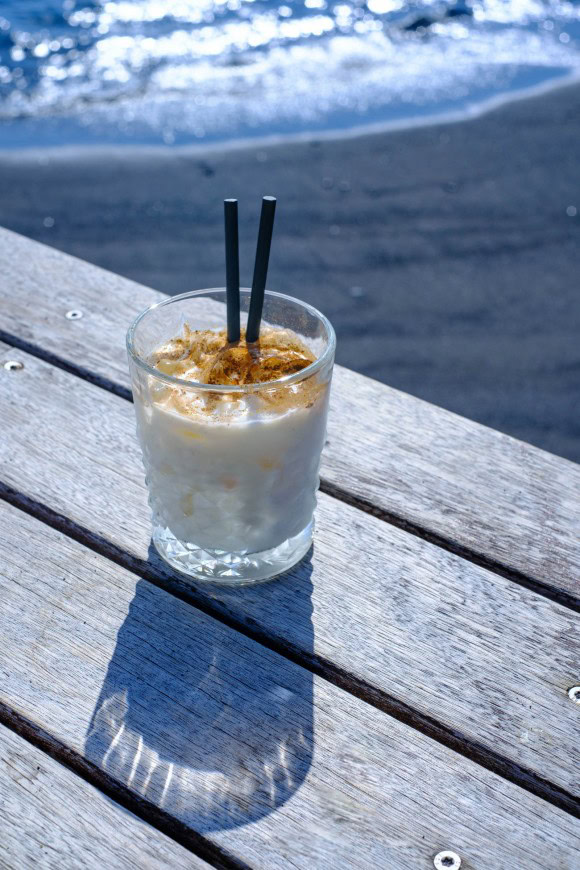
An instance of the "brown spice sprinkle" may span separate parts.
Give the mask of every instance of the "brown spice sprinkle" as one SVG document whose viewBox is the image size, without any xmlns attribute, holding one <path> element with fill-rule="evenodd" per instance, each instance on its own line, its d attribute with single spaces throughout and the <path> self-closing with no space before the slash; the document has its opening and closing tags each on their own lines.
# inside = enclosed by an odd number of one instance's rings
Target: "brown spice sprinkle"
<svg viewBox="0 0 580 870">
<path fill-rule="evenodd" d="M 238 343 L 228 344 L 225 329 L 216 332 L 209 330 L 191 330 L 186 323 L 183 337 L 173 339 L 158 349 L 153 356 L 152 363 L 162 372 L 179 378 L 207 384 L 224 385 L 240 385 L 270 382 L 297 373 L 315 361 L 315 356 L 295 334 L 289 330 L 267 329 L 263 330 L 258 341 L 252 344 L 246 344 L 244 329 Z"/>
<path fill-rule="evenodd" d="M 215 385 L 243 385 L 269 383 L 302 370 L 315 361 L 316 357 L 294 332 L 285 329 L 263 328 L 258 341 L 248 346 L 245 342 L 245 330 L 242 329 L 240 342 L 228 344 L 226 330 L 193 330 L 185 323 L 182 337 L 176 337 L 157 349 L 149 361 L 161 372 L 186 380 Z M 281 412 L 291 407 L 310 407 L 325 390 L 325 384 L 320 383 L 316 377 L 295 384 L 290 390 L 282 385 L 254 394 L 262 407 L 270 412 Z M 203 398 L 203 412 L 198 402 L 193 402 L 188 391 L 177 387 L 165 389 L 163 402 L 186 416 L 196 416 L 200 413 L 235 413 L 227 409 L 235 394 L 221 393 L 206 394 Z"/>
</svg>

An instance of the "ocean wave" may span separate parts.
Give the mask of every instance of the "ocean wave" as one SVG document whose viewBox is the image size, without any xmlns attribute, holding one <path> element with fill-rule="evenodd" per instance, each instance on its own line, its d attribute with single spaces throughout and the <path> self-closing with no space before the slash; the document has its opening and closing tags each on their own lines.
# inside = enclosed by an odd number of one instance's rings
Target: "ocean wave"
<svg viewBox="0 0 580 870">
<path fill-rule="evenodd" d="M 30 0 L 26 3 L 10 0 L 0 18 L 0 117 L 4 122 L 25 119 L 68 118 L 96 140 L 114 137 L 145 141 L 181 142 L 284 130 L 319 129 L 329 125 L 347 126 L 372 120 L 417 116 L 450 109 L 553 76 L 580 69 L 580 8 L 577 3 L 540 0 L 405 3 L 400 0 L 350 0 L 333 3 L 326 0 L 274 3 L 269 0 L 63 0 Z"/>
</svg>

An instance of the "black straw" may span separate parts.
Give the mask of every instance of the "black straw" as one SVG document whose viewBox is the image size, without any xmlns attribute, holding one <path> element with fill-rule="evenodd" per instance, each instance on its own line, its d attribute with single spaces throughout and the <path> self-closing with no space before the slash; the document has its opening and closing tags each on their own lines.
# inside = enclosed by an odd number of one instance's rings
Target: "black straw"
<svg viewBox="0 0 580 870">
<path fill-rule="evenodd" d="M 237 342 L 240 338 L 240 302 L 239 279 L 238 213 L 238 203 L 236 199 L 225 199 L 224 204 L 225 234 L 226 264 L 226 292 L 227 314 L 227 342 Z"/>
<path fill-rule="evenodd" d="M 276 204 L 276 198 L 266 195 L 262 200 L 262 205 L 252 287 L 246 332 L 246 341 L 250 343 L 258 340 L 259 336 L 270 252 Z"/>
</svg>

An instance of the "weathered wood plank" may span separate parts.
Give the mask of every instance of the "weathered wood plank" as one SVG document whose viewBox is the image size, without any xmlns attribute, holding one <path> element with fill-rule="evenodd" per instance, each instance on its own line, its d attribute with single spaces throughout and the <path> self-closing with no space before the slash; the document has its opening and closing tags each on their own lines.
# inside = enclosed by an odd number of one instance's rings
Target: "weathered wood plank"
<svg viewBox="0 0 580 870">
<path fill-rule="evenodd" d="M 196 587 L 196 600 L 261 633 L 278 647 L 298 652 L 302 660 L 321 664 L 404 702 L 447 727 L 529 769 L 574 794 L 580 793 L 579 770 L 571 762 L 577 742 L 577 709 L 567 698 L 566 689 L 576 682 L 579 645 L 575 614 L 513 583 L 323 494 L 319 500 L 314 556 L 276 583 L 234 594 L 218 587 Z M 4 409 L 4 437 L 0 450 L 0 480 L 146 562 L 151 534 L 140 453 L 134 433 L 133 408 L 121 399 L 19 351 L 13 353 L 26 363 L 22 372 L 0 372 L 0 400 Z M 182 587 L 153 554 L 147 568 L 177 590 Z"/>
<path fill-rule="evenodd" d="M 455 848 L 471 870 L 502 870 L 506 867 L 573 869 L 576 862 L 580 822 L 513 786 L 312 674 L 12 507 L 0 504 L 0 517 L 6 533 L 0 547 L 3 639 L 8 653 L 2 688 L 3 700 L 140 795 L 153 802 L 227 851 L 257 868 L 401 868 L 431 866 L 432 856 L 443 847 Z"/>
<path fill-rule="evenodd" d="M 41 751 L 0 724 L 0 799 L 1 841 L 0 868 L 11 870 L 18 868 L 54 868 L 58 870 L 80 870 L 146 868 L 164 870 L 168 867 L 210 870 L 209 865 L 109 799 Z"/>
<path fill-rule="evenodd" d="M 340 367 L 336 370 L 329 424 L 329 442 L 323 457 L 322 477 L 327 486 L 340 488 L 386 513 L 436 535 L 452 547 L 463 548 L 484 562 L 519 572 L 549 587 L 579 598 L 580 554 L 580 506 L 580 467 Z M 34 344 L 72 364 L 128 388 L 124 336 L 127 326 L 137 312 L 163 295 L 2 229 L 0 233 L 0 290 L 4 297 L 0 313 L 0 329 Z M 80 308 L 85 316 L 76 322 L 65 319 L 66 310 Z"/>
</svg>

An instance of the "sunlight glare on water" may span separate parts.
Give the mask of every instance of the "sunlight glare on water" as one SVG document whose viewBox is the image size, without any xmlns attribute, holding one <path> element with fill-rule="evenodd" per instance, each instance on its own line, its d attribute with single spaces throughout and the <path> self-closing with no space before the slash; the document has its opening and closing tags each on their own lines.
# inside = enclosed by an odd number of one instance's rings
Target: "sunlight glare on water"
<svg viewBox="0 0 580 870">
<path fill-rule="evenodd" d="M 526 86 L 580 69 L 580 4 L 566 0 L 498 0 L 406 3 L 402 0 L 288 0 L 282 3 L 265 0 L 31 0 L 7 0 L 0 16 L 0 117 L 13 128 L 19 121 L 51 118 L 77 126 L 85 141 L 181 142 L 293 131 L 344 128 L 367 122 L 410 118 L 462 107 L 495 94 Z"/>
</svg>

